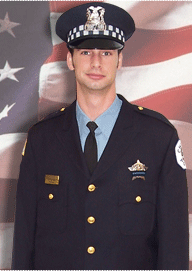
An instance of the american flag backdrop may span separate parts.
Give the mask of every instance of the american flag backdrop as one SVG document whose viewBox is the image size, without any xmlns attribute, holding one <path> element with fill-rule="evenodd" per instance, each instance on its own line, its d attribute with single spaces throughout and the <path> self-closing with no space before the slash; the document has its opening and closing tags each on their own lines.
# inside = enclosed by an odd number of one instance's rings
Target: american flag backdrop
<svg viewBox="0 0 192 271">
<path fill-rule="evenodd" d="M 89 1 L 19 1 L 0 1 L 0 8 L 0 142 L 0 269 L 11 269 L 11 260 L 16 188 L 22 151 L 29 127 L 49 113 L 58 109 L 62 106 L 67 106 L 75 100 L 75 80 L 74 73 L 68 70 L 66 63 L 67 47 L 55 34 L 55 23 L 59 16 L 65 11 L 72 7 Z M 124 58 L 122 70 L 118 71 L 116 84 L 117 92 L 121 94 L 130 102 L 158 111 L 166 116 L 177 128 L 183 146 L 187 169 L 189 196 L 189 213 L 190 229 L 192 233 L 192 162 L 190 158 L 192 150 L 192 23 L 192 1 L 115 1 L 111 0 L 106 2 L 115 4 L 127 10 L 135 20 L 137 30 L 125 46 L 123 53 Z M 190 259 L 192 264 L 192 248 L 190 254 Z M 192 247 L 192 238 L 189 245 Z"/>
</svg>

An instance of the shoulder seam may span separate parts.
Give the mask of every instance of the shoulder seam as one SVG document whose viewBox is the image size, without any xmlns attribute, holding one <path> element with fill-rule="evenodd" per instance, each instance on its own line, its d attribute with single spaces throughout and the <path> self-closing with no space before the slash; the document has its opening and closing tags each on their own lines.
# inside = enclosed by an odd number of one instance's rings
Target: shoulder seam
<svg viewBox="0 0 192 271">
<path fill-rule="evenodd" d="M 32 126 L 32 127 L 37 125 L 41 123 L 51 119 L 54 118 L 58 117 L 65 114 L 65 108 L 61 108 L 60 110 L 53 112 L 49 114 L 39 121 Z"/>
<path fill-rule="evenodd" d="M 155 118 L 163 122 L 171 127 L 176 130 L 176 129 L 166 117 L 162 114 L 156 111 L 140 106 L 133 104 L 132 104 L 135 111 L 143 115 L 146 115 L 150 117 Z"/>
</svg>

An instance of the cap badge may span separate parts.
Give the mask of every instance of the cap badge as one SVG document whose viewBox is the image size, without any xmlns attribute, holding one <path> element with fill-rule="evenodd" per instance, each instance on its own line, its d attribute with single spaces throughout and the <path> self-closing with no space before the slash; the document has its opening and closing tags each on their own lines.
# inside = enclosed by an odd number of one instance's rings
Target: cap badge
<svg viewBox="0 0 192 271">
<path fill-rule="evenodd" d="M 100 6 L 94 7 L 95 6 L 90 6 L 87 10 L 86 17 L 87 15 L 87 21 L 85 25 L 85 29 L 89 31 L 97 30 L 104 31 L 106 29 L 106 25 L 104 21 L 104 16 L 105 10 L 104 8 Z"/>
<path fill-rule="evenodd" d="M 138 159 L 137 162 L 135 164 L 130 167 L 128 167 L 129 171 L 133 172 L 132 173 L 132 180 L 134 180 L 138 178 L 145 180 L 145 178 L 146 170 L 149 168 L 144 165 L 146 164 L 141 163 Z"/>
</svg>

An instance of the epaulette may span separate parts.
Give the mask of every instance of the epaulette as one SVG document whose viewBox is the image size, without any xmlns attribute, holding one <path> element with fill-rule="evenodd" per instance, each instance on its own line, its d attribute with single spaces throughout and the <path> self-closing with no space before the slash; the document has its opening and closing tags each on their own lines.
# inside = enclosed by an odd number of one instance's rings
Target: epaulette
<svg viewBox="0 0 192 271">
<path fill-rule="evenodd" d="M 32 127 L 37 125 L 43 122 L 52 118 L 58 117 L 58 116 L 62 115 L 64 110 L 66 109 L 64 107 L 62 108 L 61 109 L 51 113 L 41 119 L 31 127 L 32 129 Z"/>
<path fill-rule="evenodd" d="M 61 109 L 51 113 L 46 116 L 39 121 L 39 122 L 37 123 L 42 122 L 49 119 L 62 115 L 64 110 L 66 109 L 63 107 Z"/>
<path fill-rule="evenodd" d="M 143 106 L 138 106 L 133 104 L 134 109 L 138 112 L 145 115 L 155 118 L 167 124 L 173 128 L 175 129 L 175 128 L 171 123 L 165 116 L 160 113 L 150 109 L 142 107 Z"/>
<path fill-rule="evenodd" d="M 29 130 L 33 127 L 39 124 L 40 123 L 41 123 L 49 119 L 62 115 L 64 110 L 66 109 L 64 107 L 59 110 L 52 113 L 51 113 L 43 118 L 32 126 L 32 127 L 29 128 Z M 27 139 L 26 139 L 22 153 L 22 157 L 23 156 L 25 155 L 25 151 L 27 143 Z"/>
</svg>

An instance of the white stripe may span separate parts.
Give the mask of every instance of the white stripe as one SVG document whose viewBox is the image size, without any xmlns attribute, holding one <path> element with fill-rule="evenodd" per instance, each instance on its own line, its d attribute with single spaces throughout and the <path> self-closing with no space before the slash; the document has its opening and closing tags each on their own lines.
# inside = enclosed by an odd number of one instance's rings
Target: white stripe
<svg viewBox="0 0 192 271">
<path fill-rule="evenodd" d="M 13 239 L 14 223 L 0 223 L 0 268 L 6 270 L 10 270 L 11 268 L 12 251 L 13 243 Z"/>
<path fill-rule="evenodd" d="M 184 122 L 176 120 L 171 120 L 171 123 L 174 125 L 178 132 L 179 137 L 181 141 L 184 154 L 184 158 L 188 169 L 192 170 L 192 161 L 191 157 L 192 147 L 192 124 L 187 122 Z"/>
<path fill-rule="evenodd" d="M 178 4 L 178 1 L 166 1 L 162 2 L 154 1 L 147 1 L 146 3 L 143 1 L 132 1 L 122 0 L 118 1 L 114 0 L 107 0 L 108 3 L 114 4 L 128 11 L 134 19 L 136 24 L 136 28 L 141 28 L 155 30 L 160 30 L 173 29 L 182 27 L 187 26 L 192 24 L 192 1 L 180 1 Z"/>
<path fill-rule="evenodd" d="M 6 134 L 0 135 L 0 155 L 8 148 L 12 146 L 12 145 L 17 143 L 21 141 L 25 141 L 26 137 L 26 133 L 8 133 L 10 134 Z M 1 175 L 0 178 L 2 178 Z"/>
<path fill-rule="evenodd" d="M 117 73 L 116 86 L 117 93 L 122 94 L 127 100 L 132 101 L 139 99 L 158 92 L 167 89 L 187 84 L 192 84 L 192 78 L 191 74 L 192 66 L 192 53 L 190 53 L 173 59 L 162 62 L 149 65 L 138 66 L 134 67 L 124 67 L 120 69 Z"/>
<path fill-rule="evenodd" d="M 182 3 L 169 11 L 165 14 L 159 18 L 158 19 L 158 15 L 151 23 L 149 19 L 149 23 L 145 25 L 143 25 L 144 27 L 140 24 L 139 27 L 147 29 L 157 30 L 161 30 L 174 29 L 187 26 L 192 24 L 192 15 L 191 17 L 192 11 L 192 2 L 190 1 L 183 1 Z"/>
<path fill-rule="evenodd" d="M 17 179 L 19 175 L 19 168 L 22 156 L 22 152 L 27 135 L 26 133 L 9 133 L 11 134 L 6 134 L 0 135 L 0 165 L 1 163 L 0 172 L 0 178 L 15 179 Z"/>
<path fill-rule="evenodd" d="M 59 62 L 54 62 L 45 64 L 41 67 L 39 81 L 39 96 L 49 100 L 52 101 L 61 103 L 62 102 L 67 103 L 71 103 L 75 100 L 76 94 L 76 85 L 74 72 L 68 69 L 66 61 L 57 61 Z"/>
<path fill-rule="evenodd" d="M 58 19 L 62 14 L 62 13 L 51 12 L 50 15 L 50 24 L 51 30 L 52 44 L 55 45 L 59 44 L 63 42 L 63 40 L 58 37 L 55 30 L 56 24 L 56 23 Z"/>
<path fill-rule="evenodd" d="M 138 1 L 134 1 L 120 0 L 105 0 L 105 2 L 118 6 L 126 10 L 128 10 L 132 8 L 134 6 L 138 4 Z"/>
</svg>

